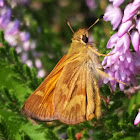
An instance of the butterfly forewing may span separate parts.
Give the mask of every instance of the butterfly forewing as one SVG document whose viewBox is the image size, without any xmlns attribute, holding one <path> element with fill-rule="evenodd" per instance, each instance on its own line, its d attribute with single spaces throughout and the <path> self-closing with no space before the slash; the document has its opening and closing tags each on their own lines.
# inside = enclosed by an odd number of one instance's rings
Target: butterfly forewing
<svg viewBox="0 0 140 140">
<path fill-rule="evenodd" d="M 30 96 L 26 101 L 22 109 L 23 115 L 24 113 L 27 117 L 44 121 L 48 121 L 55 120 L 56 118 L 56 116 L 54 114 L 54 110 L 52 104 L 53 94 L 55 86 L 60 76 L 61 72 L 62 71 L 64 66 L 63 64 L 66 60 L 66 54 L 58 63 L 51 73 L 49 75 L 41 84 Z"/>
</svg>

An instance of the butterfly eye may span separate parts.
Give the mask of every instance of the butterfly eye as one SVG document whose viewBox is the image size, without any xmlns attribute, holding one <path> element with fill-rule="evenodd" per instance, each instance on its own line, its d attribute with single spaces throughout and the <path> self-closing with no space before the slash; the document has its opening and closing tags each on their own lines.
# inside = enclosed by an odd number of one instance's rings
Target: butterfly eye
<svg viewBox="0 0 140 140">
<path fill-rule="evenodd" d="M 85 35 L 82 36 L 82 42 L 83 40 L 86 44 L 88 41 L 88 37 Z"/>
</svg>

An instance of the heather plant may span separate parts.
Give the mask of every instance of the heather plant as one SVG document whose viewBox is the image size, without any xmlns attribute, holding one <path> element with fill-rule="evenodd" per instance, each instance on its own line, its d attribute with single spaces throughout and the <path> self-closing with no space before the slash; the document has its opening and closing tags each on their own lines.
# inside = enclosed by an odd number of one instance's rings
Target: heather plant
<svg viewBox="0 0 140 140">
<path fill-rule="evenodd" d="M 52 1 L 44 0 L 0 0 L 0 82 L 0 140 L 62 140 L 60 139 L 74 140 L 140 140 L 140 91 L 139 76 L 140 68 L 140 0 L 111 0 L 107 1 L 101 0 L 84 0 L 80 1 L 56 0 Z M 100 93 L 102 100 L 101 110 L 102 114 L 99 120 L 95 118 L 90 121 L 84 122 L 77 125 L 67 125 L 58 121 L 50 122 L 37 122 L 29 120 L 21 113 L 21 109 L 25 101 L 29 96 L 40 84 L 53 68 L 61 57 L 65 54 L 70 46 L 72 35 L 72 33 L 65 22 L 66 18 L 69 20 L 75 32 L 78 28 L 88 28 L 101 14 L 104 14 L 103 20 L 100 20 L 90 31 L 89 43 L 93 43 L 100 53 L 113 54 L 113 55 L 104 58 L 100 56 L 100 60 L 103 66 L 103 70 L 109 75 L 120 81 L 125 82 L 128 86 L 118 83 L 111 78 L 104 77 L 99 80 L 100 88 Z"/>
</svg>

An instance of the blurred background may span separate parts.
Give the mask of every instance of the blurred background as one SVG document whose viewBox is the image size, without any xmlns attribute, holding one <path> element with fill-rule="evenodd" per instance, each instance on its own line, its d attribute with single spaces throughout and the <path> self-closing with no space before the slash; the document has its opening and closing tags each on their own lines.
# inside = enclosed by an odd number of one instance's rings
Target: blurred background
<svg viewBox="0 0 140 140">
<path fill-rule="evenodd" d="M 38 125 L 26 119 L 21 113 L 21 109 L 23 104 L 27 98 L 38 86 L 54 67 L 61 57 L 66 54 L 70 46 L 71 40 L 73 34 L 65 21 L 68 20 L 71 24 L 74 31 L 78 30 L 80 28 L 88 28 L 98 18 L 103 14 L 109 2 L 106 0 L 81 0 L 80 1 L 66 0 L 0 0 L 0 43 L 1 41 L 0 48 L 0 139 L 3 140 L 42 140 L 69 139 L 98 140 L 102 139 L 107 140 L 117 140 L 121 139 L 132 140 L 140 139 L 140 127 L 134 127 L 133 121 L 138 111 L 132 109 L 137 108 L 140 98 L 140 93 L 134 96 L 129 98 L 117 89 L 116 94 L 112 93 L 107 85 L 101 88 L 101 94 L 104 95 L 106 102 L 108 98 L 112 101 L 107 108 L 104 101 L 102 101 L 102 110 L 103 116 L 101 120 L 97 122 L 96 118 L 89 122 L 85 122 L 75 126 L 68 126 L 56 121 L 53 123 L 42 123 L 38 122 Z M 101 20 L 90 30 L 89 42 L 97 42 L 95 45 L 100 53 L 109 53 L 106 49 L 106 45 L 110 36 L 116 31 L 111 31 L 112 27 L 109 23 Z M 102 56 L 99 61 L 102 61 Z"/>
</svg>

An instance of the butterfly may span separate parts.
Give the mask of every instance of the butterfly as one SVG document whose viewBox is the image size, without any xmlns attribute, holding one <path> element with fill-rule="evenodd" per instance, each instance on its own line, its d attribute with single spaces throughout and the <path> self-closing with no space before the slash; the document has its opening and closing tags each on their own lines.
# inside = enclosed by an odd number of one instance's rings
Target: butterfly
<svg viewBox="0 0 140 140">
<path fill-rule="evenodd" d="M 74 33 L 68 21 L 68 24 L 71 29 L 73 33 L 72 42 L 69 50 L 67 54 L 63 56 L 57 64 L 52 71 L 45 79 L 41 84 L 29 97 L 24 104 L 22 109 L 22 113 L 26 115 L 29 118 L 42 121 L 49 121 L 58 120 L 64 123 L 74 125 L 85 121 L 90 120 L 95 117 L 99 119 L 101 115 L 101 102 L 98 84 L 97 82 L 100 75 L 109 76 L 101 71 L 102 67 L 98 59 L 98 56 L 106 56 L 108 55 L 101 54 L 95 49 L 93 45 L 88 44 L 88 31 L 91 27 L 87 29 L 80 29 L 75 32 Z M 92 25 L 92 26 L 97 23 L 99 19 Z"/>
</svg>

